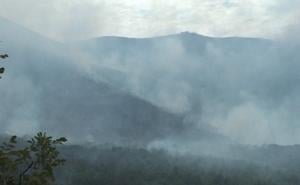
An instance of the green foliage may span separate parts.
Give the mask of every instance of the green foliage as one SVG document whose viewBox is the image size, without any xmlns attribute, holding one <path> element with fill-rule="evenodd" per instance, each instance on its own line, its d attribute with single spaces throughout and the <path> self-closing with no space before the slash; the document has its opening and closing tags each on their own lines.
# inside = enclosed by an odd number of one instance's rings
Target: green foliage
<svg viewBox="0 0 300 185">
<path fill-rule="evenodd" d="M 9 56 L 6 54 L 2 54 L 1 56 L 0 54 L 0 58 L 3 59 L 7 58 Z M 0 75 L 4 73 L 5 69 L 4 67 L 0 67 Z M 1 79 L 1 75 L 0 77 Z"/>
<path fill-rule="evenodd" d="M 65 160 L 60 158 L 59 157 L 59 152 L 56 147 L 64 143 L 68 140 L 63 137 L 58 139 L 54 139 L 48 136 L 44 133 L 39 132 L 38 134 L 31 139 L 27 141 L 27 146 L 21 147 L 17 145 L 17 136 L 12 136 L 8 142 L 4 142 L 0 148 L 0 184 L 7 185 L 46 185 L 55 180 L 53 172 L 54 168 L 64 164 Z"/>
</svg>

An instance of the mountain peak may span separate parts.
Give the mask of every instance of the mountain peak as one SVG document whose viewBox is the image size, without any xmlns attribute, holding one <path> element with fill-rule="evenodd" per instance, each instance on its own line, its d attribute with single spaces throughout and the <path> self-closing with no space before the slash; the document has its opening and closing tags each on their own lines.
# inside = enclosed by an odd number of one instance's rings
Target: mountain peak
<svg viewBox="0 0 300 185">
<path fill-rule="evenodd" d="M 184 31 L 185 32 L 181 32 L 180 35 L 190 35 L 197 36 L 201 36 L 201 35 L 194 32 Z"/>
</svg>

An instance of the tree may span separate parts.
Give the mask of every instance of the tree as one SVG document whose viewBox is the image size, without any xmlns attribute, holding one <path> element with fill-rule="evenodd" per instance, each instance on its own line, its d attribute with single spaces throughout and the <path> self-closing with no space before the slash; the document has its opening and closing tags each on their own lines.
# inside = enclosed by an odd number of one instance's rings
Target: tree
<svg viewBox="0 0 300 185">
<path fill-rule="evenodd" d="M 60 158 L 59 157 L 59 152 L 56 147 L 65 143 L 67 139 L 63 137 L 56 139 L 46 135 L 46 133 L 39 132 L 36 136 L 27 141 L 27 146 L 23 144 L 17 144 L 17 136 L 12 136 L 8 142 L 4 142 L 0 147 L 0 185 L 48 185 L 50 182 L 55 180 L 53 170 L 57 167 L 64 164 L 65 160 Z M 4 59 L 8 57 L 8 54 L 0 54 L 0 59 Z M 0 79 L 5 70 L 4 67 L 0 67 Z"/>
<path fill-rule="evenodd" d="M 2 59 L 4 59 L 8 57 L 8 54 L 1 54 L 0 57 Z M 5 69 L 4 67 L 0 67 L 0 75 L 1 75 L 4 73 Z M 1 76 L 0 77 L 1 79 Z"/>
<path fill-rule="evenodd" d="M 48 136 L 44 133 L 39 132 L 38 134 L 31 139 L 27 141 L 27 146 L 23 144 L 17 144 L 17 136 L 12 136 L 8 142 L 4 142 L 0 148 L 0 184 L 7 185 L 46 185 L 55 180 L 53 170 L 57 167 L 64 164 L 65 160 L 60 158 L 59 157 L 59 152 L 56 147 L 65 143 L 67 139 L 63 137 L 56 139 Z"/>
</svg>

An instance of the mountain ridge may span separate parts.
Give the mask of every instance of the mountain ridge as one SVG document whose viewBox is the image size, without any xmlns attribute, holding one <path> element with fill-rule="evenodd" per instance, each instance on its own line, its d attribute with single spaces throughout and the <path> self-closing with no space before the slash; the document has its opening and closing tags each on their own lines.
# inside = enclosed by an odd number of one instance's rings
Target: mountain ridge
<svg viewBox="0 0 300 185">
<path fill-rule="evenodd" d="M 183 122 L 183 117 L 169 112 L 145 100 L 123 91 L 107 83 L 100 80 L 95 80 L 92 75 L 88 73 L 82 64 L 78 64 L 82 59 L 79 50 L 73 50 L 61 43 L 56 42 L 31 32 L 27 29 L 23 30 L 21 26 L 6 26 L 10 22 L 0 25 L 0 33 L 5 36 L 6 42 L 3 46 L 10 56 L 9 63 L 6 76 L 1 81 L 1 87 L 0 91 L 1 101 L 0 116 L 2 131 L 7 133 L 21 135 L 26 135 L 41 129 L 49 132 L 53 135 L 64 135 L 74 142 L 83 142 L 90 141 L 103 143 L 107 142 L 117 143 L 142 145 L 174 135 L 180 135 L 185 133 L 188 129 Z"/>
</svg>

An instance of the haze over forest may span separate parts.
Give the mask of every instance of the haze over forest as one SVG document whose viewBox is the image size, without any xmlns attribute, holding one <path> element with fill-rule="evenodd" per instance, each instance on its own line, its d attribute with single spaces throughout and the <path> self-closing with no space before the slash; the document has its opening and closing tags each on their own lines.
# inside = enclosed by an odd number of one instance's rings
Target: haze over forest
<svg viewBox="0 0 300 185">
<path fill-rule="evenodd" d="M 299 14 L 300 3 L 292 0 L 283 3 L 272 1 L 245 0 L 244 4 L 234 0 L 213 2 L 205 0 L 198 4 L 193 0 L 187 2 L 188 6 L 176 1 L 167 1 L 162 5 L 145 1 L 138 2 L 98 1 L 86 3 L 80 0 L 72 3 L 67 1 L 39 2 L 35 0 L 27 0 L 26 4 L 16 1 L 0 0 L 0 53 L 9 53 L 9 58 L 0 62 L 7 69 L 0 82 L 0 135 L 4 137 L 11 135 L 27 137 L 41 130 L 56 136 L 68 137 L 70 145 L 78 145 L 101 146 L 105 144 L 128 148 L 117 152 L 114 156 L 124 152 L 130 160 L 130 147 L 144 148 L 148 153 L 152 149 L 162 149 L 173 154 L 196 155 L 247 161 L 254 164 L 270 166 L 276 171 L 281 164 L 286 164 L 288 170 L 299 170 L 289 163 L 300 153 L 300 113 L 300 52 L 299 23 L 295 21 Z M 90 161 L 93 157 L 93 150 L 105 153 L 104 149 L 89 148 L 86 155 Z M 32 11 L 25 16 L 24 9 L 29 10 L 28 4 L 32 4 Z M 272 154 L 273 150 L 278 154 L 277 163 Z M 77 148 L 63 149 L 68 154 Z M 169 157 L 154 152 L 155 157 Z M 85 157 L 79 156 L 73 157 L 75 161 Z M 252 11 L 241 12 L 252 6 Z M 265 162 L 263 156 L 270 156 Z M 41 17 L 43 10 L 46 17 Z M 208 20 L 203 19 L 206 14 Z M 84 151 L 83 147 L 77 151 Z"/>
</svg>

